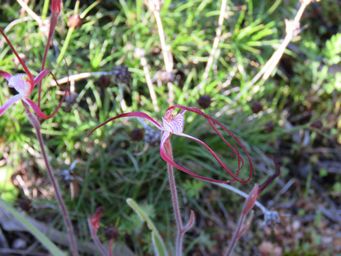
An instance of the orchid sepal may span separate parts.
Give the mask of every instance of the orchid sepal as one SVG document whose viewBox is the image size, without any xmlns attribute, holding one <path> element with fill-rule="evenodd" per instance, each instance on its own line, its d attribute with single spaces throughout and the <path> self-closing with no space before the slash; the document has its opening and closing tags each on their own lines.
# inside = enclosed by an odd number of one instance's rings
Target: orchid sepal
<svg viewBox="0 0 341 256">
<path fill-rule="evenodd" d="M 128 112 L 130 113 L 126 113 L 120 114 L 114 117 L 110 118 L 104 122 L 98 125 L 87 133 L 89 137 L 94 131 L 110 122 L 120 118 L 140 118 L 144 119 L 148 121 L 156 127 L 157 129 L 162 130 L 162 128 L 161 124 L 151 117 L 145 113 L 143 112 Z"/>
<path fill-rule="evenodd" d="M 1 106 L 0 107 L 0 116 L 2 116 L 8 109 L 10 107 L 14 104 L 21 99 L 22 99 L 22 96 L 18 94 L 16 95 L 15 95 L 10 98 Z"/>
<path fill-rule="evenodd" d="M 0 70 L 0 76 L 7 80 L 8 82 L 9 80 L 10 79 L 12 75 L 9 73 L 2 70 Z"/>
</svg>

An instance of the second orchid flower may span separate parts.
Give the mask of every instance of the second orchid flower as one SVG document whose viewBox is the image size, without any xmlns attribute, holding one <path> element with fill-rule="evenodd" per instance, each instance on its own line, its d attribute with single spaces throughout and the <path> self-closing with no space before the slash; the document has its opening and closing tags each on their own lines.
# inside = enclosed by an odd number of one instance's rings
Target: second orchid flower
<svg viewBox="0 0 341 256">
<path fill-rule="evenodd" d="M 250 156 L 244 145 L 241 142 L 236 135 L 235 135 L 219 121 L 195 107 L 188 107 L 181 105 L 173 105 L 168 108 L 162 119 L 162 124 L 143 112 L 132 112 L 120 114 L 111 118 L 97 126 L 89 132 L 89 135 L 99 128 L 110 122 L 120 118 L 141 118 L 147 120 L 159 130 L 161 131 L 160 151 L 160 155 L 163 160 L 175 168 L 184 172 L 197 179 L 210 182 L 223 183 L 239 182 L 239 183 L 244 184 L 248 183 L 252 177 L 253 169 L 253 164 Z M 173 160 L 171 154 L 165 145 L 170 141 L 171 135 L 174 135 L 184 137 L 194 141 L 204 147 L 217 162 L 222 169 L 231 177 L 231 180 L 217 179 L 201 175 L 181 165 Z M 184 133 L 184 114 L 187 112 L 191 112 L 203 117 L 204 117 L 214 132 L 228 148 L 232 150 L 232 154 L 236 157 L 238 166 L 236 170 L 234 171 L 226 165 L 219 155 L 207 144 L 203 141 L 191 135 Z M 239 148 L 245 153 L 249 167 L 248 176 L 244 179 L 239 176 L 240 171 L 244 165 L 245 161 L 239 152 Z M 226 140 L 222 133 L 226 132 L 228 136 L 232 138 L 236 146 Z M 178 114 L 175 110 L 179 110 Z"/>
</svg>

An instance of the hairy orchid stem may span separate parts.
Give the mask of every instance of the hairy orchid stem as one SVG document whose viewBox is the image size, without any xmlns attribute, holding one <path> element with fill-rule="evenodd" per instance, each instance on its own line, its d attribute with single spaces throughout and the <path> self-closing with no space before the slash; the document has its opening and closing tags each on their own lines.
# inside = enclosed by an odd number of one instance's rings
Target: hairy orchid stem
<svg viewBox="0 0 341 256">
<path fill-rule="evenodd" d="M 238 237 L 242 228 L 242 226 L 244 222 L 246 216 L 243 214 L 241 214 L 238 221 L 237 226 L 235 230 L 232 238 L 228 247 L 228 248 L 225 253 L 224 256 L 230 256 L 232 253 L 238 240 Z"/>
<path fill-rule="evenodd" d="M 61 212 L 63 217 L 64 222 L 66 227 L 72 256 L 79 256 L 77 242 L 74 231 L 73 226 L 69 214 L 62 196 L 61 190 L 57 181 L 55 177 L 47 155 L 43 138 L 41 132 L 40 124 L 38 120 L 35 115 L 30 112 L 27 105 L 25 105 L 25 109 L 28 117 L 35 131 L 40 148 L 47 171 L 48 176 L 53 187 L 55 196 Z"/>
<path fill-rule="evenodd" d="M 171 194 L 171 199 L 175 218 L 176 226 L 177 232 L 176 230 L 175 249 L 175 255 L 178 256 L 182 256 L 183 246 L 183 242 L 185 233 L 193 226 L 194 222 L 194 215 L 192 214 L 189 222 L 185 227 L 183 224 L 181 216 L 180 208 L 177 191 L 176 183 L 175 179 L 173 166 L 171 166 L 168 162 L 167 165 L 167 170 L 168 178 Z M 165 148 L 168 152 L 170 157 L 173 158 L 172 146 L 171 145 L 170 141 L 168 140 L 165 144 Z"/>
</svg>

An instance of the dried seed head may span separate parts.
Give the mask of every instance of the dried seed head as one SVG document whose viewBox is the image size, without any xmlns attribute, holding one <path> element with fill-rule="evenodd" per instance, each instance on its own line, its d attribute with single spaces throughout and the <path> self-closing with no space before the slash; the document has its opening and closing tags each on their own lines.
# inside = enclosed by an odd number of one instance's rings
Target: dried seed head
<svg viewBox="0 0 341 256">
<path fill-rule="evenodd" d="M 319 120 L 314 121 L 310 126 L 313 128 L 318 129 L 324 128 L 323 127 L 323 123 Z"/>
<path fill-rule="evenodd" d="M 202 97 L 201 95 L 197 101 L 198 105 L 202 108 L 204 109 L 209 108 L 212 102 L 212 100 L 210 96 L 206 95 L 202 95 Z"/>
<path fill-rule="evenodd" d="M 68 22 L 67 23 L 68 27 L 72 28 L 76 28 L 74 29 L 81 27 L 81 26 L 83 22 L 83 21 L 80 17 L 80 15 L 76 14 L 74 15 L 73 15 L 68 18 Z"/>
<path fill-rule="evenodd" d="M 106 235 L 107 240 L 117 240 L 117 239 L 119 235 L 119 231 L 114 227 L 106 227 L 104 231 L 105 237 Z"/>
<path fill-rule="evenodd" d="M 134 128 L 136 129 L 133 129 L 130 133 L 130 135 L 129 135 L 132 140 L 135 141 L 140 141 L 144 139 L 144 129 Z"/>
<path fill-rule="evenodd" d="M 251 103 L 251 108 L 252 112 L 256 114 L 257 113 L 261 112 L 263 110 L 263 106 L 260 102 L 256 101 L 255 101 Z"/>
<path fill-rule="evenodd" d="M 272 121 L 270 121 L 266 123 L 264 128 L 264 132 L 265 131 L 269 133 L 271 133 L 274 129 L 274 125 Z"/>
<path fill-rule="evenodd" d="M 280 218 L 278 212 L 274 211 L 269 211 L 264 214 L 264 221 L 263 225 L 269 226 L 271 225 L 280 223 Z"/>
<path fill-rule="evenodd" d="M 104 88 L 109 86 L 111 82 L 111 78 L 108 76 L 102 76 L 97 80 L 99 81 L 97 81 L 100 86 Z"/>
<path fill-rule="evenodd" d="M 128 85 L 131 83 L 131 78 L 132 80 L 131 74 L 127 67 L 125 66 L 118 66 L 114 68 L 112 72 L 115 78 L 115 81 L 119 83 L 122 83 Z"/>
<path fill-rule="evenodd" d="M 153 145 L 157 144 L 160 140 L 160 131 L 158 130 L 156 130 L 146 125 L 145 128 L 144 139 L 146 143 Z"/>
<path fill-rule="evenodd" d="M 73 92 L 69 93 L 69 94 L 65 96 L 65 103 L 69 105 L 74 105 L 72 104 L 76 103 L 76 100 L 78 96 L 78 94 L 76 93 Z"/>
</svg>

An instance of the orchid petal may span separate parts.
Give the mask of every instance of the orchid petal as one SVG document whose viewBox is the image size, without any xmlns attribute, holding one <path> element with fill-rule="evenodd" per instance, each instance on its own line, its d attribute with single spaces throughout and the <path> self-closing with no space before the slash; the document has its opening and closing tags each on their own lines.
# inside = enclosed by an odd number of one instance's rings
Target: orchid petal
<svg viewBox="0 0 341 256">
<path fill-rule="evenodd" d="M 0 70 L 0 76 L 4 78 L 8 81 L 10 80 L 8 79 L 10 79 L 12 75 L 10 73 Z"/>
<path fill-rule="evenodd" d="M 241 142 L 236 135 L 235 135 L 229 130 L 221 123 L 217 120 L 206 114 L 199 109 L 198 108 L 182 106 L 183 105 L 175 105 L 168 108 L 166 113 L 170 113 L 169 112 L 174 110 L 175 109 L 180 109 L 183 111 L 189 111 L 204 117 L 208 122 L 210 126 L 214 129 L 215 133 L 221 138 L 225 145 L 229 147 L 237 158 L 238 162 L 238 167 L 234 175 L 233 174 L 234 179 L 238 181 L 243 184 L 245 184 L 251 179 L 253 170 L 253 164 L 250 156 L 244 145 Z M 239 174 L 240 169 L 242 168 L 244 164 L 244 160 L 241 156 L 237 148 L 227 141 L 217 127 L 219 127 L 229 135 L 236 142 L 237 146 L 239 146 L 245 154 L 247 158 L 249 165 L 249 174 L 247 178 L 245 179 L 235 179 Z M 225 169 L 224 167 L 225 171 L 228 171 Z"/>
<path fill-rule="evenodd" d="M 16 74 L 12 76 L 11 76 L 8 82 L 9 83 L 8 86 L 14 88 L 18 93 L 24 97 L 28 96 L 30 93 L 30 85 L 27 79 L 27 75 L 25 74 Z"/>
<path fill-rule="evenodd" d="M 216 160 L 219 164 L 225 171 L 227 173 L 231 176 L 234 180 L 242 183 L 244 181 L 238 177 L 238 173 L 237 175 L 228 167 L 226 165 L 221 159 L 218 155 L 219 154 L 215 153 L 213 149 L 208 145 L 204 142 L 199 139 L 194 137 L 187 134 L 182 133 L 180 134 L 176 134 L 179 136 L 185 137 L 190 139 L 200 144 L 206 148 L 209 152 Z"/>
<path fill-rule="evenodd" d="M 27 98 L 24 98 L 23 101 L 29 105 L 33 110 L 39 118 L 45 119 L 49 119 L 50 117 L 51 116 L 47 115 L 41 111 L 41 110 L 36 103 L 35 103 L 31 100 Z"/>
<path fill-rule="evenodd" d="M 154 119 L 148 115 L 142 112 L 128 112 L 130 113 L 126 113 L 120 114 L 114 117 L 110 118 L 104 122 L 100 124 L 91 130 L 88 134 L 88 136 L 92 134 L 94 131 L 110 122 L 120 118 L 124 118 L 126 117 L 130 118 L 131 117 L 136 118 L 140 118 L 145 119 L 152 123 L 157 129 L 162 130 L 162 126 Z"/>
<path fill-rule="evenodd" d="M 48 69 L 43 69 L 34 79 L 34 85 L 36 85 L 40 83 L 50 72 Z"/>
<path fill-rule="evenodd" d="M 13 96 L 5 102 L 1 107 L 0 105 L 0 116 L 1 116 L 6 112 L 9 107 L 21 99 L 23 97 L 19 94 Z"/>
<path fill-rule="evenodd" d="M 160 148 L 160 155 L 163 160 L 175 168 L 193 177 L 203 181 L 218 183 L 228 183 L 225 181 L 219 180 L 203 176 L 196 173 L 180 165 L 173 160 L 172 157 L 169 152 L 168 153 L 165 147 L 166 142 L 167 143 L 170 143 L 169 138 L 171 136 L 165 136 L 161 139 Z"/>
</svg>

